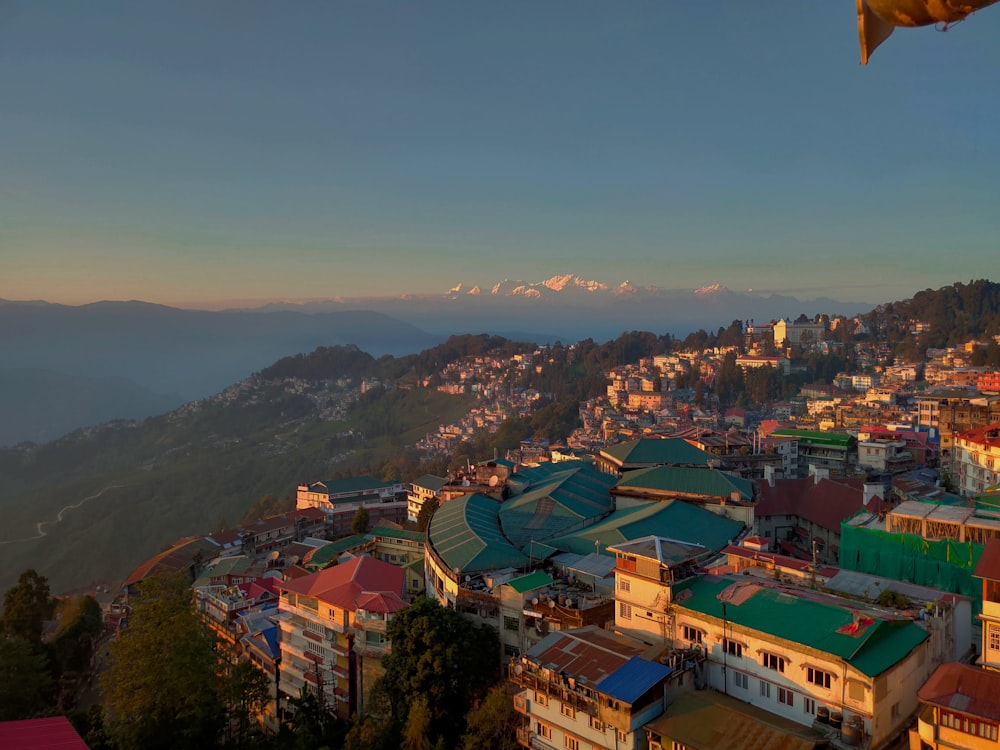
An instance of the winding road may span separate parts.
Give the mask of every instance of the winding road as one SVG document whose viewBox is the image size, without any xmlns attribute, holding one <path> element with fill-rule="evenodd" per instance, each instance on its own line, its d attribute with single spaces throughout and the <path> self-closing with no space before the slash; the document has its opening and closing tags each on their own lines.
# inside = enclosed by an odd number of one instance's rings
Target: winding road
<svg viewBox="0 0 1000 750">
<path fill-rule="evenodd" d="M 70 510 L 79 508 L 89 501 L 100 497 L 109 490 L 123 487 L 127 485 L 109 485 L 92 495 L 85 498 L 77 503 L 66 506 L 59 511 L 56 520 L 52 521 L 41 521 L 36 524 L 37 534 L 34 536 L 10 540 L 0 540 L 0 545 L 4 545 L 35 540 L 45 537 L 48 533 L 46 527 L 54 525 L 62 521 L 65 513 Z"/>
</svg>

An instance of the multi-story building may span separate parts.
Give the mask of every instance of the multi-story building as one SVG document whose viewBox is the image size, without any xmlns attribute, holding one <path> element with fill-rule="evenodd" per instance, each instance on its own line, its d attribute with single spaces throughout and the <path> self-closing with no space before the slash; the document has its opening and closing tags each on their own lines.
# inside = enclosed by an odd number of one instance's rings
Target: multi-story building
<svg viewBox="0 0 1000 750">
<path fill-rule="evenodd" d="M 975 497 L 981 495 L 989 488 L 1000 483 L 1000 423 L 959 433 L 954 436 L 954 450 L 953 461 L 958 489 L 962 495 Z"/>
<path fill-rule="evenodd" d="M 433 499 L 441 501 L 440 490 L 449 483 L 449 479 L 426 474 L 408 484 L 407 519 L 416 523 L 421 509 L 427 501 Z"/>
<path fill-rule="evenodd" d="M 324 481 L 298 485 L 296 509 L 317 508 L 324 513 L 329 531 L 335 536 L 342 536 L 350 533 L 352 521 L 359 508 L 364 507 L 369 515 L 369 522 L 373 526 L 386 522 L 402 524 L 406 520 L 408 503 L 406 490 L 401 482 L 381 480 L 373 477 L 355 477 L 345 479 Z"/>
<path fill-rule="evenodd" d="M 916 728 L 909 731 L 910 747 L 922 750 L 992 750 L 1000 747 L 1000 679 L 1000 673 L 956 662 L 942 664 L 917 693 L 921 708 Z"/>
<path fill-rule="evenodd" d="M 425 533 L 379 526 L 373 529 L 369 535 L 371 542 L 367 545 L 372 555 L 378 559 L 403 568 L 406 575 L 406 592 L 409 597 L 422 596 L 425 590 L 424 565 L 424 549 Z"/>
<path fill-rule="evenodd" d="M 644 658 L 648 645 L 593 626 L 583 628 L 551 633 L 524 654 L 512 660 L 508 678 L 519 689 L 513 698 L 516 711 L 526 718 L 517 731 L 518 744 L 527 748 L 564 748 L 568 750 L 588 750 L 611 747 L 620 750 L 640 750 L 648 745 L 643 725 L 661 715 L 666 703 L 666 684 L 672 670 L 661 663 Z"/>
<path fill-rule="evenodd" d="M 825 323 L 808 321 L 800 322 L 792 322 L 787 319 L 777 320 L 773 325 L 774 346 L 783 346 L 792 344 L 817 343 L 824 339 L 826 331 Z"/>
<path fill-rule="evenodd" d="M 281 661 L 280 688 L 285 697 L 297 697 L 304 688 L 315 692 L 324 706 L 344 718 L 361 709 L 364 700 L 363 691 L 369 689 L 378 673 L 381 657 L 391 648 L 386 636 L 387 624 L 393 615 L 406 607 L 404 572 L 401 568 L 368 556 L 363 556 L 310 575 L 278 583 Z"/>
<path fill-rule="evenodd" d="M 828 470 L 831 476 L 844 477 L 851 474 L 856 463 L 856 441 L 850 434 L 835 432 L 826 432 L 796 429 L 780 428 L 771 432 L 769 436 L 773 438 L 796 438 L 798 442 L 797 466 L 799 475 L 803 476 L 809 474 L 810 468 Z"/>
<path fill-rule="evenodd" d="M 678 575 L 675 580 L 661 583 L 662 620 L 638 617 L 619 606 L 615 627 L 681 654 L 694 647 L 707 654 L 704 685 L 807 727 L 821 716 L 835 717 L 871 747 L 881 747 L 904 730 L 917 709 L 916 692 L 947 651 L 942 628 L 937 628 L 927 619 L 919 621 L 845 599 L 743 576 Z M 616 550 L 618 591 L 650 583 L 652 570 L 662 576 L 662 560 L 631 550 Z"/>
</svg>

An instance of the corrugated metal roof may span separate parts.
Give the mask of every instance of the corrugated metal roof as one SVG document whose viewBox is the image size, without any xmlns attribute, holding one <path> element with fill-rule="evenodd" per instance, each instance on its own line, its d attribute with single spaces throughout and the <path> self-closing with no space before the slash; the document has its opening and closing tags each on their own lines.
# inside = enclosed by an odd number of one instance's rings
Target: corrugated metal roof
<svg viewBox="0 0 1000 750">
<path fill-rule="evenodd" d="M 549 585 L 553 583 L 553 578 L 548 574 L 541 570 L 537 570 L 525 576 L 513 579 L 506 583 L 519 593 L 524 593 L 540 587 Z"/>
<path fill-rule="evenodd" d="M 781 428 L 771 432 L 769 437 L 791 437 L 798 438 L 801 443 L 806 443 L 844 447 L 848 447 L 854 438 L 848 434 L 842 433 L 815 431 L 797 429 Z"/>
<path fill-rule="evenodd" d="M 748 501 L 753 499 L 753 482 L 715 469 L 705 468 L 659 466 L 627 472 L 615 488 L 651 490 L 666 493 L 679 493 L 709 497 L 730 497 L 732 492 L 737 491 L 741 498 Z"/>
<path fill-rule="evenodd" d="M 737 537 L 744 527 L 739 521 L 725 518 L 692 504 L 681 501 L 652 501 L 616 511 L 601 521 L 578 532 L 547 540 L 546 544 L 561 551 L 587 554 L 595 551 L 596 542 L 600 544 L 600 551 L 604 552 L 607 547 L 653 535 L 694 544 L 699 544 L 712 550 L 721 550 Z"/>
<path fill-rule="evenodd" d="M 509 542 L 501 531 L 499 523 L 499 503 L 479 493 L 445 502 L 433 516 L 429 528 L 429 539 L 435 551 L 453 571 L 466 572 L 492 570 L 508 567 L 523 567 L 529 563 L 529 558 Z"/>
<path fill-rule="evenodd" d="M 526 652 L 525 657 L 539 666 L 594 686 L 621 667 L 631 658 L 645 652 L 649 647 L 639 641 L 612 633 L 596 626 L 590 626 L 551 633 Z"/>
<path fill-rule="evenodd" d="M 869 611 L 861 612 L 847 600 L 797 591 L 767 587 L 740 577 L 717 577 L 705 576 L 687 588 L 691 596 L 676 606 L 723 620 L 723 604 L 728 621 L 775 637 L 812 648 L 844 660 L 869 677 L 875 677 L 905 658 L 916 646 L 928 638 L 928 633 L 911 621 L 890 621 L 873 616 Z"/>
<path fill-rule="evenodd" d="M 1000 702 L 997 698 L 1000 694 L 1000 673 L 959 663 L 946 663 L 939 666 L 928 680 L 918 691 L 918 699 L 924 702 L 993 721 L 1000 721 Z"/>
<path fill-rule="evenodd" d="M 88 750 L 88 747 L 65 716 L 0 722 L 0 745 L 6 750 Z"/>
<path fill-rule="evenodd" d="M 602 680 L 596 685 L 596 689 L 601 692 L 631 705 L 637 701 L 648 691 L 654 687 L 668 676 L 672 670 L 664 665 L 634 656 L 620 668 Z"/>
<path fill-rule="evenodd" d="M 679 438 L 639 438 L 602 449 L 601 454 L 621 465 L 636 464 L 686 466 L 699 466 L 708 465 L 709 461 L 717 460 L 714 455 L 702 450 Z"/>
</svg>

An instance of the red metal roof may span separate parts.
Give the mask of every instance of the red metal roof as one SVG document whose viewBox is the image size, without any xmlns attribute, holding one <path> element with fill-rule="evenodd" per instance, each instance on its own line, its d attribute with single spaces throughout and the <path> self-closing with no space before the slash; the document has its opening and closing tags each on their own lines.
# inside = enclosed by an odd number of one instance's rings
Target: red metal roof
<svg viewBox="0 0 1000 750">
<path fill-rule="evenodd" d="M 295 580 L 275 583 L 278 589 L 316 598 L 345 610 L 354 612 L 359 606 L 358 601 L 365 595 L 375 593 L 393 594 L 401 600 L 405 595 L 405 575 L 402 568 L 367 556 L 362 556 L 350 561 Z"/>
<path fill-rule="evenodd" d="M 1000 540 L 994 538 L 987 541 L 984 550 L 974 571 L 973 576 L 981 578 L 1000 581 Z"/>
<path fill-rule="evenodd" d="M 65 716 L 17 721 L 0 722 L 0 746 L 6 750 L 90 750 Z"/>
<path fill-rule="evenodd" d="M 918 692 L 919 701 L 973 716 L 1000 722 L 1000 673 L 955 662 L 941 664 Z"/>
<path fill-rule="evenodd" d="M 867 507 L 862 503 L 864 479 L 821 479 L 817 482 L 811 477 L 802 479 L 776 479 L 773 486 L 767 482 L 759 482 L 759 499 L 754 514 L 759 517 L 792 515 L 839 534 L 841 522 L 863 508 L 873 511 L 885 510 L 875 499 Z"/>
</svg>

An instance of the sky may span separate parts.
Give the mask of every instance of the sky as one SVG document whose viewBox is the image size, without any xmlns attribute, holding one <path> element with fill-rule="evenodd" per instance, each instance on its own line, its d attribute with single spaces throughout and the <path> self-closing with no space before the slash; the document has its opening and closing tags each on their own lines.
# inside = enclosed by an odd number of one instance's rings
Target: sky
<svg viewBox="0 0 1000 750">
<path fill-rule="evenodd" d="M 567 272 L 614 285 L 622 281 L 688 290 L 717 282 L 735 290 L 879 302 L 973 278 L 1000 278 L 1000 5 L 946 29 L 900 29 L 860 66 L 854 1 L 713 2 L 376 2 L 6 2 L 0 5 L 0 299 L 78 303 L 125 298 L 200 308 L 227 302 L 442 293 L 459 283 L 487 286 L 506 278 L 536 281 Z"/>
</svg>

